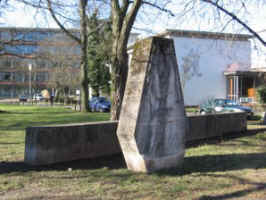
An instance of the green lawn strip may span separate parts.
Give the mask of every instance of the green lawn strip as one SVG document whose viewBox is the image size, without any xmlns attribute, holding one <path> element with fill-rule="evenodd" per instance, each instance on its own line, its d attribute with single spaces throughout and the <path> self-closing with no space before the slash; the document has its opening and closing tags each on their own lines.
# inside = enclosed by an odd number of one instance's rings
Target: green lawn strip
<svg viewBox="0 0 266 200">
<path fill-rule="evenodd" d="M 27 126 L 33 126 L 55 124 L 78 123 L 83 122 L 100 121 L 109 120 L 109 113 L 83 113 L 77 112 L 67 109 L 60 107 L 49 107 L 27 106 L 18 106 L 4 105 L 0 105 L 0 110 L 4 110 L 9 113 L 2 113 L 0 116 L 0 130 L 24 130 Z"/>
<path fill-rule="evenodd" d="M 190 107 L 186 107 L 185 110 L 187 113 L 195 113 L 199 112 L 199 108 Z"/>
<path fill-rule="evenodd" d="M 68 109 L 60 108 L 44 108 L 25 106 L 8 106 L 0 107 L 0 109 L 9 113 L 0 113 L 0 196 L 6 199 L 45 199 L 101 199 L 105 200 L 116 199 L 191 199 L 230 199 L 253 198 L 262 199 L 266 196 L 265 192 L 266 188 L 266 153 L 265 149 L 266 145 L 266 132 L 246 137 L 242 137 L 229 140 L 214 144 L 206 144 L 196 147 L 186 149 L 186 154 L 183 165 L 179 168 L 162 171 L 148 175 L 143 173 L 135 173 L 127 170 L 125 164 L 121 155 L 96 159 L 77 161 L 47 166 L 36 167 L 28 166 L 23 163 L 24 147 L 25 127 L 33 125 L 51 124 L 92 121 L 93 120 L 107 120 L 110 114 L 102 113 L 93 113 L 85 114 L 72 111 Z M 25 116 L 21 116 L 22 113 L 30 113 Z"/>
</svg>

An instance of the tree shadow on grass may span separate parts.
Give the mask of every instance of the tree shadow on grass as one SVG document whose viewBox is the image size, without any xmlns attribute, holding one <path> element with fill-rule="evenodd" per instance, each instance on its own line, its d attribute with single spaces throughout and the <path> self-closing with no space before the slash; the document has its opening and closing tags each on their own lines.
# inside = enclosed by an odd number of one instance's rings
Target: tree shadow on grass
<svg viewBox="0 0 266 200">
<path fill-rule="evenodd" d="M 7 111 L 0 110 L 0 114 L 9 114 L 9 112 Z"/>
<path fill-rule="evenodd" d="M 0 162 L 0 175 L 3 174 L 18 172 L 18 173 L 22 172 L 37 171 L 64 171 L 69 169 L 70 168 L 74 170 L 75 169 L 83 170 L 94 169 L 98 169 L 106 167 L 106 168 L 111 169 L 117 169 L 126 168 L 126 165 L 123 158 L 122 154 L 119 154 L 115 155 L 103 157 L 93 159 L 89 159 L 77 160 L 68 162 L 64 162 L 56 164 L 47 165 L 39 166 L 35 166 L 29 165 L 21 161 L 15 162 Z"/>
<path fill-rule="evenodd" d="M 49 199 L 60 200 L 89 200 L 87 199 L 92 200 L 97 200 L 97 198 L 89 198 L 88 195 L 74 195 L 62 196 L 58 196 L 54 195 L 56 196 L 49 196 Z M 41 196 L 36 196 L 24 198 L 19 199 L 21 200 L 43 200 L 47 199 L 47 196 L 43 195 L 39 195 Z"/>
<path fill-rule="evenodd" d="M 262 169 L 266 168 L 266 164 L 265 160 L 266 156 L 266 153 L 253 153 L 251 154 L 237 154 L 215 155 L 211 155 L 195 156 L 185 157 L 183 164 L 181 167 L 164 170 L 155 173 L 160 176 L 166 175 L 175 176 L 180 176 L 188 174 L 196 173 L 219 172 L 247 169 Z M 102 157 L 93 159 L 79 160 L 74 161 L 48 165 L 42 166 L 33 166 L 26 164 L 23 162 L 0 162 L 0 174 L 10 173 L 17 172 L 40 171 L 58 170 L 61 171 L 69 169 L 67 168 L 78 169 L 99 169 L 105 167 L 109 169 L 118 169 L 127 168 L 122 154 L 117 154 L 117 155 Z"/>
<path fill-rule="evenodd" d="M 204 176 L 206 176 L 216 178 L 224 177 L 225 178 L 235 180 L 243 184 L 247 184 L 251 186 L 252 186 L 252 188 L 241 190 L 236 191 L 225 194 L 217 195 L 204 195 L 198 199 L 201 200 L 223 200 L 235 198 L 239 198 L 247 195 L 251 193 L 253 193 L 266 190 L 266 182 L 256 182 L 250 181 L 246 179 L 231 175 L 220 175 L 208 174 Z"/>
<path fill-rule="evenodd" d="M 200 197 L 199 200 L 223 200 L 236 198 L 245 196 L 251 193 L 253 193 L 266 190 L 266 182 L 252 182 L 248 180 L 239 177 L 226 174 L 211 174 L 217 172 L 222 172 L 238 170 L 251 169 L 266 169 L 266 164 L 265 160 L 266 156 L 266 152 L 264 153 L 238 154 L 214 155 L 193 156 L 189 157 L 185 157 L 183 165 L 180 167 L 161 171 L 156 174 L 159 176 L 181 176 L 190 174 L 195 173 L 200 173 L 200 176 L 218 176 L 213 178 L 223 177 L 229 179 L 233 179 L 243 184 L 249 184 L 250 186 L 248 189 L 240 190 L 220 195 L 207 196 L 205 195 Z"/>
<path fill-rule="evenodd" d="M 266 164 L 265 160 L 266 156 L 266 152 L 264 153 L 239 154 L 237 154 L 213 155 L 194 156 L 186 157 L 185 156 L 184 161 L 181 167 L 169 169 L 170 170 L 163 170 L 157 173 L 159 176 L 168 175 L 177 176 L 195 173 L 221 172 L 236 170 L 249 169 L 262 169 L 266 168 Z"/>
</svg>

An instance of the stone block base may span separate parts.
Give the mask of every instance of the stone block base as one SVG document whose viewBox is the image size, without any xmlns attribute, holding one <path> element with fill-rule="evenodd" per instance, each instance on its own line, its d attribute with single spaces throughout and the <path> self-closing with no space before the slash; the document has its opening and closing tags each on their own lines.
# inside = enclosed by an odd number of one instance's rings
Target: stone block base
<svg viewBox="0 0 266 200">
<path fill-rule="evenodd" d="M 173 168 L 177 166 L 180 166 L 183 162 L 184 155 L 185 151 L 181 152 L 179 152 L 174 155 L 166 156 L 158 158 L 151 158 L 144 155 L 136 154 L 127 154 L 126 159 L 126 161 L 128 169 L 139 172 L 152 173 L 150 172 L 158 171 L 166 169 Z"/>
</svg>

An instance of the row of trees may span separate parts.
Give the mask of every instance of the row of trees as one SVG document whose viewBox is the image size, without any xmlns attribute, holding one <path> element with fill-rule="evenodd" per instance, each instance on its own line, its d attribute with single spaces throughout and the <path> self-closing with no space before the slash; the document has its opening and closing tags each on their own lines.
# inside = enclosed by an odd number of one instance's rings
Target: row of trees
<svg viewBox="0 0 266 200">
<path fill-rule="evenodd" d="M 185 1 L 181 0 L 177 1 L 161 0 L 102 0 L 98 1 L 88 0 L 74 0 L 70 1 L 56 0 L 14 0 L 41 11 L 43 11 L 43 16 L 49 14 L 57 24 L 66 34 L 70 38 L 79 44 L 81 48 L 80 65 L 81 72 L 80 77 L 80 84 L 82 87 L 82 111 L 88 111 L 87 98 L 88 100 L 88 85 L 89 81 L 88 74 L 96 71 L 101 68 L 105 69 L 103 65 L 98 65 L 102 57 L 94 56 L 99 44 L 94 36 L 100 35 L 103 26 L 110 23 L 111 29 L 110 59 L 112 86 L 112 119 L 119 119 L 121 105 L 127 77 L 128 65 L 127 45 L 130 33 L 137 19 L 141 20 L 151 14 L 153 18 L 158 18 L 157 13 L 164 13 L 171 17 L 177 17 L 182 20 L 184 16 L 190 16 L 191 19 L 199 17 L 203 20 L 213 18 L 215 23 L 219 22 L 221 29 L 225 29 L 230 24 L 239 24 L 242 29 L 244 29 L 255 37 L 265 48 L 266 44 L 265 41 L 258 31 L 252 28 L 247 19 L 244 18 L 246 12 L 247 13 L 257 5 L 259 9 L 265 9 L 265 1 L 261 0 L 256 2 L 248 0 L 195 0 Z M 79 24 L 80 35 L 78 36 L 70 32 L 67 28 L 69 23 L 74 24 Z M 177 11 L 169 9 L 169 5 L 174 7 Z M 100 24 L 95 19 L 104 19 Z M 6 0 L 1 2 L 6 4 L 11 1 Z M 180 6 L 184 7 L 180 11 Z M 73 11 L 77 11 L 75 16 Z M 88 28 L 91 22 L 92 26 Z"/>
</svg>

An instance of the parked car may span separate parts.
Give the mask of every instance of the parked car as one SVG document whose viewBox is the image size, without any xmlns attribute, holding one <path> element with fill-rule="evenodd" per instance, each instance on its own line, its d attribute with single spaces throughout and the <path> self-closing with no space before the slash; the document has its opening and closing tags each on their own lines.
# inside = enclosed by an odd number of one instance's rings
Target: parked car
<svg viewBox="0 0 266 200">
<path fill-rule="evenodd" d="M 90 101 L 89 102 L 89 107 L 92 112 L 109 112 L 111 107 L 111 102 L 107 99 L 104 97 L 92 97 Z"/>
<path fill-rule="evenodd" d="M 42 94 L 34 94 L 33 96 L 33 100 L 40 101 L 44 100 L 44 98 Z"/>
<path fill-rule="evenodd" d="M 23 95 L 19 96 L 19 102 L 27 102 L 27 97 L 28 96 Z"/>
<path fill-rule="evenodd" d="M 209 100 L 200 106 L 200 114 L 214 113 L 231 112 L 246 112 L 249 118 L 250 117 L 254 114 L 253 113 L 252 108 L 245 106 L 241 105 L 235 101 L 228 99 L 224 99 L 218 98 L 220 99 L 215 99 Z"/>
</svg>

